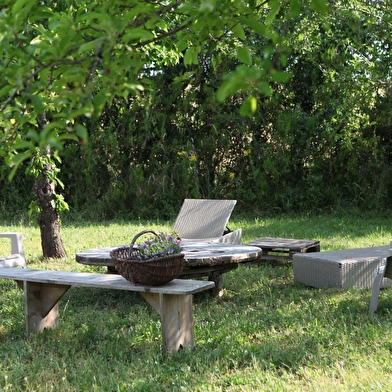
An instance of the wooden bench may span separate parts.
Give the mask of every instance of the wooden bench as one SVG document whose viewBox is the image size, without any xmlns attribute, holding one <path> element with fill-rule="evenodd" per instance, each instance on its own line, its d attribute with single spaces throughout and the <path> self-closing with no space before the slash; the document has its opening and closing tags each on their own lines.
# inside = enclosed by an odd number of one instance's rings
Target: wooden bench
<svg viewBox="0 0 392 392">
<path fill-rule="evenodd" d="M 28 337 L 31 332 L 39 332 L 46 328 L 57 328 L 59 323 L 59 317 L 58 302 L 71 286 L 96 287 L 94 288 L 123 290 L 139 292 L 157 312 L 161 318 L 163 351 L 170 354 L 177 351 L 181 347 L 194 347 L 194 325 L 192 301 L 192 294 L 213 288 L 215 283 L 209 281 L 176 279 L 162 286 L 154 286 L 134 285 L 119 275 L 60 271 L 11 268 L 0 268 L 0 278 L 14 279 L 24 291 L 26 323 L 26 332 Z"/>
</svg>

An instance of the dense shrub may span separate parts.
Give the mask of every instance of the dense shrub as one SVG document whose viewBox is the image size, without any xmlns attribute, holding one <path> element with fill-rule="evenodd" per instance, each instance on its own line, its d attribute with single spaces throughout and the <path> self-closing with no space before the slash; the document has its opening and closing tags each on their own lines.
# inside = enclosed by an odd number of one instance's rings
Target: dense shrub
<svg viewBox="0 0 392 392">
<path fill-rule="evenodd" d="M 291 51 L 288 58 L 269 58 L 268 39 L 246 33 L 254 44 L 254 56 L 274 62 L 274 68 L 291 72 L 292 78 L 285 84 L 277 78 L 271 83 L 273 94 L 258 88 L 240 93 L 222 103 L 217 101 L 216 93 L 225 75 L 239 66 L 234 47 L 224 42 L 211 42 L 199 59 L 199 66 L 185 68 L 182 64 L 154 69 L 146 82 L 146 90 L 137 98 L 115 100 L 105 108 L 99 120 L 85 120 L 89 133 L 89 144 L 69 144 L 64 151 L 60 176 L 66 186 L 64 193 L 72 211 L 101 219 L 119 216 L 169 218 L 177 213 L 184 198 L 235 198 L 239 201 L 236 211 L 261 212 L 319 210 L 339 208 L 369 210 L 390 208 L 392 195 L 392 161 L 390 71 L 390 34 L 376 15 L 353 11 L 355 7 L 337 7 L 328 15 L 328 30 L 322 20 L 315 19 L 311 8 L 289 21 L 276 19 L 289 33 L 284 34 Z M 11 186 L 6 180 L 7 170 L 2 163 L 1 176 L 1 211 L 25 210 L 30 198 L 31 181 L 20 171 Z M 257 98 L 258 106 L 253 118 L 240 116 L 240 107 L 251 92 Z M 377 60 L 370 64 L 359 56 L 360 51 Z"/>
</svg>

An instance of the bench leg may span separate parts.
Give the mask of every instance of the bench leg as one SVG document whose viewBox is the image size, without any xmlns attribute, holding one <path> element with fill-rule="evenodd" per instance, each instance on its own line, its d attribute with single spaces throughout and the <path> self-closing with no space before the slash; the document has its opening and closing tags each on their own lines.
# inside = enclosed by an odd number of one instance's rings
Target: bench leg
<svg viewBox="0 0 392 392">
<path fill-rule="evenodd" d="M 164 352 L 170 353 L 178 351 L 180 347 L 194 347 L 194 331 L 193 304 L 192 295 L 167 295 L 163 294 L 161 297 L 161 318 L 162 328 L 163 348 Z"/>
<path fill-rule="evenodd" d="M 382 266 L 377 269 L 374 279 L 372 287 L 372 291 L 369 309 L 369 315 L 372 317 L 374 313 L 377 309 L 380 290 L 385 271 L 385 266 Z"/>
<path fill-rule="evenodd" d="M 194 347 L 194 328 L 193 309 L 192 305 L 193 301 L 192 295 L 174 295 L 149 293 L 143 292 L 142 295 L 154 308 L 160 316 L 161 321 L 163 350 L 166 353 L 170 354 L 178 351 L 182 347 Z"/>
<path fill-rule="evenodd" d="M 70 286 L 29 282 L 24 281 L 24 285 L 25 307 L 26 327 L 27 338 L 31 332 L 38 332 L 43 330 L 46 328 L 57 328 L 59 321 L 58 301 L 63 296 Z"/>
</svg>

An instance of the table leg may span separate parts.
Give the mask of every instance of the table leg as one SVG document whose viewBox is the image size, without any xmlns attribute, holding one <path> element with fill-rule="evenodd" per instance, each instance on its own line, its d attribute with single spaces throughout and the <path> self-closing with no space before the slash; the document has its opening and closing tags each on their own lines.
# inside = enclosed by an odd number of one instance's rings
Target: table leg
<svg viewBox="0 0 392 392">
<path fill-rule="evenodd" d="M 192 301 L 192 295 L 177 295 L 159 294 L 143 292 L 142 295 L 160 315 L 161 321 L 163 350 L 164 352 L 170 354 L 178 351 L 180 347 L 194 347 L 194 325 Z"/>
<path fill-rule="evenodd" d="M 211 271 L 208 276 L 208 280 L 213 282 L 215 283 L 215 287 L 209 290 L 212 296 L 215 297 L 222 297 L 223 295 L 223 273 L 226 273 L 235 269 L 238 268 L 239 263 L 234 263 L 232 264 L 228 264 L 223 268 Z"/>
<path fill-rule="evenodd" d="M 215 283 L 215 287 L 211 289 L 210 290 L 211 295 L 214 297 L 222 297 L 223 295 L 223 279 L 222 272 L 218 271 L 214 271 L 209 274 L 208 279 L 209 281 L 213 281 Z"/>
<path fill-rule="evenodd" d="M 57 328 L 59 323 L 59 319 L 58 302 L 61 298 L 71 286 L 65 285 L 48 284 L 29 282 L 24 282 L 25 312 L 27 338 L 31 332 L 38 332 L 43 330 L 46 328 Z"/>
</svg>

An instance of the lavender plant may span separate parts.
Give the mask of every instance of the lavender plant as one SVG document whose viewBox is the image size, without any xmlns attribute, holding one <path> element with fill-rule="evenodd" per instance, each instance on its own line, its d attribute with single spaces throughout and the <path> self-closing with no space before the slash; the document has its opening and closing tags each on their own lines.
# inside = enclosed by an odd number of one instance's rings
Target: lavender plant
<svg viewBox="0 0 392 392">
<path fill-rule="evenodd" d="M 157 233 L 157 236 L 151 237 L 144 242 L 138 245 L 139 252 L 138 258 L 143 261 L 179 254 L 181 251 L 181 241 L 176 232 L 172 232 L 169 234 L 161 233 Z"/>
</svg>

